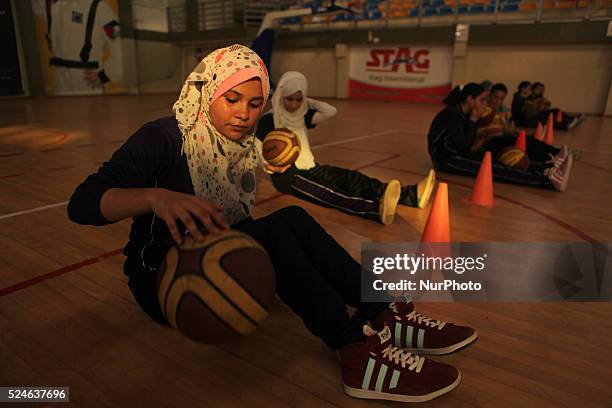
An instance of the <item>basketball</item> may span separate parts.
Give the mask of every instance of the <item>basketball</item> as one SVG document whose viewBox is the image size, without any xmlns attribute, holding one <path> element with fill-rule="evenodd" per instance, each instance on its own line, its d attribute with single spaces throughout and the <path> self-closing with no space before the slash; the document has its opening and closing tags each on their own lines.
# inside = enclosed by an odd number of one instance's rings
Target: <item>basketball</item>
<svg viewBox="0 0 612 408">
<path fill-rule="evenodd" d="M 523 170 L 528 170 L 530 162 L 528 156 L 522 150 L 517 148 L 513 146 L 510 146 L 503 149 L 498 153 L 497 158 L 498 162 L 507 166 Z"/>
<path fill-rule="evenodd" d="M 161 308 L 170 324 L 192 340 L 207 343 L 220 343 L 239 339 L 252 333 L 267 316 L 275 294 L 275 274 L 269 258 L 265 250 L 250 236 L 235 230 L 226 230 L 217 235 L 207 235 L 205 240 L 198 242 L 188 236 L 180 246 L 173 246 L 168 252 L 161 266 L 158 277 L 158 295 Z"/>
<path fill-rule="evenodd" d="M 263 157 L 271 166 L 282 167 L 293 164 L 298 158 L 300 151 L 300 146 L 297 136 L 289 129 L 281 128 L 283 129 L 276 129 L 268 133 L 264 139 L 263 144 Z"/>
</svg>

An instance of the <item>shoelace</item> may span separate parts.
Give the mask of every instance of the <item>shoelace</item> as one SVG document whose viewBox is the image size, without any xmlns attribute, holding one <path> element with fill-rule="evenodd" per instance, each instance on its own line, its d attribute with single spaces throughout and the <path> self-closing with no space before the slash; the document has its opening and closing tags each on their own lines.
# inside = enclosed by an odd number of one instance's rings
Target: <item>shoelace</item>
<svg viewBox="0 0 612 408">
<path fill-rule="evenodd" d="M 545 162 L 551 165 L 552 163 L 554 168 L 558 168 L 563 162 L 564 160 L 563 158 L 558 156 L 558 155 L 549 154 L 550 159 Z"/>
<path fill-rule="evenodd" d="M 446 322 L 429 318 L 426 317 L 415 311 L 413 311 L 405 317 L 410 321 L 411 320 L 420 323 L 424 324 L 430 327 L 435 328 L 437 327 L 440 331 L 446 324 Z"/>
<path fill-rule="evenodd" d="M 553 166 L 544 170 L 543 174 L 548 177 L 551 181 L 554 181 L 558 183 L 562 183 L 566 175 L 562 172 L 560 167 Z"/>
<path fill-rule="evenodd" d="M 390 345 L 385 349 L 383 351 L 383 357 L 396 364 L 400 364 L 402 368 L 406 368 L 411 371 L 420 372 L 423 365 L 425 361 L 425 358 L 402 350 Z"/>
</svg>

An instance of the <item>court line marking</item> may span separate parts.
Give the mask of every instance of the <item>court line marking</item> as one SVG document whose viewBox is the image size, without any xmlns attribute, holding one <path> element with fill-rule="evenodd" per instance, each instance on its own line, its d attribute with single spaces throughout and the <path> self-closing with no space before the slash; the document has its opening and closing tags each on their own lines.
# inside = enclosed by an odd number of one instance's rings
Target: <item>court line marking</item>
<svg viewBox="0 0 612 408">
<path fill-rule="evenodd" d="M 579 147 L 572 146 L 571 149 L 577 149 L 583 152 L 595 153 L 606 154 L 612 154 L 612 151 L 608 150 L 607 150 L 587 149 Z"/>
<path fill-rule="evenodd" d="M 10 178 L 19 177 L 24 175 L 27 173 L 14 173 L 16 174 L 12 174 L 0 176 L 0 179 L 6 179 Z"/>
<path fill-rule="evenodd" d="M 388 154 L 389 152 L 378 151 L 369 149 L 365 149 L 353 147 L 341 146 L 334 146 L 334 148 L 338 149 L 356 151 L 373 153 L 384 154 Z M 579 159 L 574 161 L 583 165 L 605 172 L 612 174 L 612 169 L 610 169 Z"/>
<path fill-rule="evenodd" d="M 583 165 L 597 169 L 608 173 L 612 173 L 612 170 L 601 166 L 584 161 L 582 159 L 580 160 L 576 160 L 576 162 L 580 163 Z"/>
<path fill-rule="evenodd" d="M 350 142 L 372 138 L 382 136 L 393 133 L 400 132 L 402 131 L 398 129 L 390 129 L 388 130 L 357 137 L 349 138 L 333 142 L 326 143 L 314 145 L 312 146 L 312 150 L 319 149 L 325 147 L 333 146 Z"/>
<path fill-rule="evenodd" d="M 0 153 L 0 157 L 10 157 L 22 155 L 25 153 L 21 152 L 14 152 L 10 153 L 10 152 L 8 153 Z"/>
<path fill-rule="evenodd" d="M 0 298 L 14 292 L 21 290 L 39 283 L 45 280 L 54 278 L 79 269 L 85 266 L 94 264 L 122 253 L 122 247 L 108 252 L 95 257 L 91 258 L 57 269 L 57 270 L 22 281 L 10 286 L 0 289 Z"/>
<path fill-rule="evenodd" d="M 64 201 L 57 203 L 48 205 L 35 208 L 11 213 L 2 215 L 0 215 L 0 220 L 11 218 L 17 216 L 23 215 L 40 211 L 58 207 L 63 206 L 68 204 L 68 201 Z"/>
<path fill-rule="evenodd" d="M 312 148 L 313 150 L 344 143 L 387 135 L 388 134 L 401 131 L 397 129 L 390 129 L 388 130 L 379 132 L 362 136 L 345 139 L 339 141 L 315 145 Z M 57 207 L 68 204 L 68 200 L 63 202 L 57 203 L 44 206 L 22 211 L 15 212 L 3 215 L 0 215 L 0 220 L 11 218 L 13 217 L 31 213 Z M 26 173 L 17 174 L 0 177 L 0 178 L 17 177 Z"/>
<path fill-rule="evenodd" d="M 79 269 L 102 261 L 120 254 L 123 252 L 123 248 L 118 248 L 95 257 L 84 260 L 58 269 L 44 274 L 33 277 L 4 288 L 0 288 L 0 297 L 2 297 L 37 284 L 46 280 L 54 278 Z M 393 154 L 384 159 L 373 162 L 354 169 L 359 170 L 368 167 L 372 167 L 382 162 L 399 157 L 399 154 Z M 259 201 L 258 205 L 271 201 L 286 195 L 287 194 L 279 193 Z"/>
</svg>

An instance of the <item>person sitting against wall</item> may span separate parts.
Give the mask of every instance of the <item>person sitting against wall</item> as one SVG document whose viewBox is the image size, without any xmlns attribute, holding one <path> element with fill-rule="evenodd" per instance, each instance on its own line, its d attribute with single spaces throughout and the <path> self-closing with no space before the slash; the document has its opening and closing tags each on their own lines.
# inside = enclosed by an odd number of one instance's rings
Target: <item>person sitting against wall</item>
<svg viewBox="0 0 612 408">
<path fill-rule="evenodd" d="M 511 108 L 512 117 L 511 118 L 512 122 L 516 124 L 523 121 L 522 112 L 523 106 L 528 98 L 531 94 L 531 85 L 530 81 L 521 81 L 518 86 L 518 90 L 514 93 Z"/>
<path fill-rule="evenodd" d="M 510 113 L 503 103 L 508 91 L 506 86 L 502 83 L 497 83 L 492 86 L 486 100 L 486 106 L 477 124 L 476 137 L 471 149 L 472 152 L 483 152 L 487 150 L 498 152 L 507 147 L 515 146 L 517 139 L 516 127 L 510 119 Z M 558 165 L 568 152 L 567 145 L 559 148 L 550 145 L 531 136 L 526 136 L 526 149 L 532 168 L 538 167 L 543 170 L 556 162 Z M 573 150 L 569 152 L 576 158 L 578 150 Z"/>
<path fill-rule="evenodd" d="M 551 112 L 554 118 L 554 128 L 558 130 L 570 130 L 580 123 L 583 119 L 583 115 L 573 116 L 561 111 L 561 121 L 557 121 L 557 116 L 560 110 L 556 108 L 553 109 L 550 101 L 544 96 L 545 88 L 544 84 L 540 82 L 534 82 L 530 89 L 531 93 L 525 100 L 521 108 L 519 116 L 515 119 L 516 125 L 527 127 L 536 127 L 538 123 L 546 124 Z"/>
<path fill-rule="evenodd" d="M 461 87 L 455 87 L 443 102 L 448 106 L 436 115 L 431 125 L 428 135 L 428 150 L 435 168 L 440 171 L 473 177 L 477 175 L 485 152 L 490 150 L 494 158 L 503 148 L 513 145 L 515 141 L 515 136 L 504 136 L 503 131 L 488 133 L 486 138 L 476 147 L 479 122 L 488 104 L 486 91 L 480 84 L 469 83 Z M 533 161 L 526 170 L 508 166 L 494 160 L 492 166 L 493 180 L 520 185 L 565 191 L 569 179 L 573 158 L 566 147 L 559 149 L 548 147 L 554 155 L 546 162 Z M 492 98 L 501 99 L 501 95 L 494 96 L 504 90 L 498 85 L 495 92 L 491 92 Z M 491 109 L 495 110 L 500 108 L 494 104 Z M 548 152 L 543 152 L 543 156 L 547 156 Z M 530 147 L 537 141 L 533 140 Z"/>
</svg>

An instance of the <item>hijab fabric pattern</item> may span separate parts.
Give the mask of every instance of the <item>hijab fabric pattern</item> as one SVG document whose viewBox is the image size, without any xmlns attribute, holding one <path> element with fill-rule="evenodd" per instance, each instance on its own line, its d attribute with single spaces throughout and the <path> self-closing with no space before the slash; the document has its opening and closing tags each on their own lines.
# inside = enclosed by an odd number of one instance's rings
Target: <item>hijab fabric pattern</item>
<svg viewBox="0 0 612 408">
<path fill-rule="evenodd" d="M 294 165 L 299 169 L 306 170 L 313 168 L 315 165 L 314 157 L 310 148 L 305 121 L 305 116 L 308 110 L 307 93 L 307 81 L 305 77 L 302 73 L 294 71 L 288 71 L 281 76 L 271 101 L 273 112 L 274 128 L 287 128 L 293 131 L 297 135 L 301 148 L 300 154 Z M 292 113 L 287 111 L 284 106 L 283 99 L 299 91 L 302 93 L 302 103 L 298 109 Z"/>
<path fill-rule="evenodd" d="M 183 141 L 182 153 L 186 155 L 193 187 L 196 195 L 206 200 L 222 206 L 224 217 L 230 225 L 243 220 L 251 215 L 255 202 L 256 179 L 255 174 L 259 159 L 254 143 L 255 137 L 253 132 L 246 135 L 240 140 L 234 141 L 223 136 L 212 124 L 209 112 L 215 93 L 234 77 L 240 76 L 243 81 L 256 77 L 260 78 L 265 105 L 269 91 L 269 79 L 265 65 L 258 55 L 247 47 L 237 44 L 225 48 L 217 49 L 203 59 L 189 75 L 184 83 L 179 98 L 174 104 L 173 109 Z"/>
</svg>

